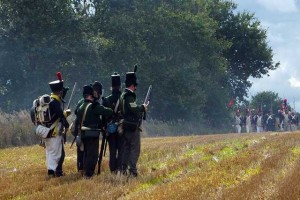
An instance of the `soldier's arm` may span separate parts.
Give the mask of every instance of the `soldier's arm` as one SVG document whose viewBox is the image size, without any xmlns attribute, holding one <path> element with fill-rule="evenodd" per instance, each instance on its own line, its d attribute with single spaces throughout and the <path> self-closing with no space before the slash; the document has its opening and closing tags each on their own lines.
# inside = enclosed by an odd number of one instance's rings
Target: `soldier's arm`
<svg viewBox="0 0 300 200">
<path fill-rule="evenodd" d="M 145 111 L 145 109 L 143 105 L 137 105 L 134 97 L 130 96 L 128 96 L 126 100 L 127 107 L 130 111 L 131 112 L 135 114 L 137 114 L 141 113 Z"/>
<path fill-rule="evenodd" d="M 56 101 L 53 101 L 52 106 L 53 106 L 52 108 L 56 116 L 60 119 L 62 123 L 65 128 L 69 128 L 69 124 L 68 121 L 67 121 L 62 109 L 61 108 L 60 103 Z M 49 107 L 51 105 L 50 103 Z"/>
<path fill-rule="evenodd" d="M 74 114 L 77 115 L 78 110 L 80 106 L 84 103 L 84 99 L 83 98 L 79 100 L 77 104 L 75 109 Z"/>
<path fill-rule="evenodd" d="M 95 108 L 95 112 L 100 115 L 107 117 L 111 117 L 113 114 L 113 110 L 111 108 L 105 107 L 104 106 L 99 104 L 99 106 L 98 104 Z"/>
<path fill-rule="evenodd" d="M 102 100 L 102 105 L 105 107 L 110 107 L 111 106 L 109 101 L 108 97 L 106 97 L 102 99 L 103 101 Z"/>
</svg>

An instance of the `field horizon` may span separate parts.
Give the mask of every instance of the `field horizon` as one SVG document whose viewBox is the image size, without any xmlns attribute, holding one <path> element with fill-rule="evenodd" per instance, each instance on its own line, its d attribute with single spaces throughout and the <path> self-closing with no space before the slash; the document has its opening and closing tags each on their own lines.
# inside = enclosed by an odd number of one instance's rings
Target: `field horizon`
<svg viewBox="0 0 300 200">
<path fill-rule="evenodd" d="M 219 134 L 187 136 L 142 138 L 142 148 L 138 166 L 139 174 L 138 178 L 129 178 L 111 174 L 108 165 L 108 151 L 103 159 L 100 175 L 88 180 L 83 179 L 76 171 L 76 147 L 70 148 L 70 142 L 65 145 L 66 156 L 63 168 L 66 176 L 58 178 L 50 178 L 46 175 L 45 150 L 38 145 L 23 147 L 13 147 L 0 149 L 0 199 L 41 199 L 45 200 L 52 199 L 186 199 L 300 199 L 300 132 L 272 132 L 272 133 L 230 134 Z"/>
</svg>

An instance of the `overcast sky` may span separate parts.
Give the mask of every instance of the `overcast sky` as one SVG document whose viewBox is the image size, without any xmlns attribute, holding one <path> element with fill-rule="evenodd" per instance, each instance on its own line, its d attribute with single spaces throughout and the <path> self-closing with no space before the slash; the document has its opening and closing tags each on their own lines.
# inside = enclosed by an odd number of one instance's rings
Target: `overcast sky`
<svg viewBox="0 0 300 200">
<path fill-rule="evenodd" d="M 262 24 L 263 28 L 267 30 L 267 38 L 270 46 L 273 50 L 274 57 L 273 58 L 274 62 L 280 62 L 281 64 L 277 70 L 271 71 L 269 77 L 266 76 L 261 79 L 251 79 L 253 85 L 249 91 L 251 96 L 263 91 L 272 91 L 278 93 L 279 97 L 283 98 L 287 98 L 288 102 L 293 108 L 295 103 L 296 111 L 300 112 L 300 0 L 233 0 L 238 6 L 238 11 L 248 11 L 255 14 L 255 16 Z"/>
</svg>

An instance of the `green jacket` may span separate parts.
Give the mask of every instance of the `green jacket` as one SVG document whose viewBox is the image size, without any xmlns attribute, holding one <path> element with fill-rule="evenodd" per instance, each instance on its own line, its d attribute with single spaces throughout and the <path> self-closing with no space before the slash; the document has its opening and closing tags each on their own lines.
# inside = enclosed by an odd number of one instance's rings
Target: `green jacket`
<svg viewBox="0 0 300 200">
<path fill-rule="evenodd" d="M 84 103 L 80 105 L 80 106 L 77 111 L 77 119 L 79 124 L 81 124 L 81 123 L 84 113 L 85 110 L 88 105 L 91 104 L 87 109 L 85 118 L 82 125 L 90 128 L 101 128 L 101 121 L 100 116 L 106 117 L 110 117 L 113 113 L 112 109 L 105 107 L 96 102 L 92 103 L 92 102 L 88 100 L 84 100 Z"/>
<path fill-rule="evenodd" d="M 142 117 L 142 113 L 145 112 L 145 109 L 143 105 L 137 105 L 136 100 L 136 94 L 132 91 L 126 88 L 122 94 L 120 100 L 121 112 L 124 119 L 129 118 L 140 118 Z"/>
<path fill-rule="evenodd" d="M 110 108 L 114 111 L 117 103 L 121 95 L 121 92 L 118 90 L 113 90 L 111 95 L 108 96 L 103 99 L 103 106 Z M 115 112 L 113 118 L 112 116 L 112 119 L 116 120 L 120 117 L 118 115 L 120 106 L 120 102 L 119 101 L 118 107 L 116 111 L 116 114 Z M 107 120 L 109 121 L 111 120 L 111 118 L 109 119 Z"/>
<path fill-rule="evenodd" d="M 74 112 L 76 116 L 78 111 L 78 110 L 80 106 L 84 103 L 84 98 L 81 98 L 78 102 L 76 106 L 75 111 Z"/>
</svg>

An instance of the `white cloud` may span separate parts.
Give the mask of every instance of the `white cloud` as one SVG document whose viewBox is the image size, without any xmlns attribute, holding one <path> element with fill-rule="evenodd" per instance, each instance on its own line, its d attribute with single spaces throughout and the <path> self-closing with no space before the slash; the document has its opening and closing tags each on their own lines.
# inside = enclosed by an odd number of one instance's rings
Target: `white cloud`
<svg viewBox="0 0 300 200">
<path fill-rule="evenodd" d="M 296 79 L 295 77 L 291 77 L 288 81 L 289 81 L 291 87 L 298 88 L 300 88 L 300 80 Z"/>
<path fill-rule="evenodd" d="M 298 10 L 296 0 L 257 0 L 257 2 L 268 10 L 273 11 L 277 11 L 285 13 L 290 12 L 297 12 Z"/>
<path fill-rule="evenodd" d="M 300 49 L 299 43 L 300 39 L 299 33 L 300 29 L 299 22 L 300 24 L 300 0 L 233 0 L 238 4 L 238 8 L 240 11 L 247 10 L 254 13 L 258 20 L 262 22 L 262 27 L 267 30 L 267 41 L 273 51 L 273 62 L 280 62 L 280 66 L 278 69 L 269 72 L 269 76 L 264 76 L 260 79 L 249 78 L 253 83 L 252 87 L 249 90 L 249 97 L 255 95 L 259 92 L 266 91 L 272 91 L 278 93 L 279 98 L 287 98 L 289 102 L 295 103 L 296 110 L 300 111 Z"/>
</svg>

